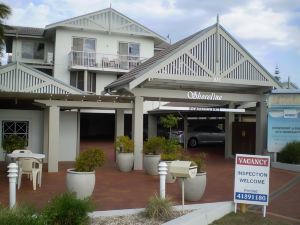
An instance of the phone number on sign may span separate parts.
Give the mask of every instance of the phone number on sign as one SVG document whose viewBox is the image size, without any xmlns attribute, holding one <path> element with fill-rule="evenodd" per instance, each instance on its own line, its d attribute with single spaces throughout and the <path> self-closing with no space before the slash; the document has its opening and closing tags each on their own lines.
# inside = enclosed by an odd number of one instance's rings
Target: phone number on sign
<svg viewBox="0 0 300 225">
<path fill-rule="evenodd" d="M 238 200 L 245 200 L 252 201 L 267 202 L 268 196 L 263 194 L 254 194 L 248 193 L 236 192 L 235 195 L 235 199 Z"/>
</svg>

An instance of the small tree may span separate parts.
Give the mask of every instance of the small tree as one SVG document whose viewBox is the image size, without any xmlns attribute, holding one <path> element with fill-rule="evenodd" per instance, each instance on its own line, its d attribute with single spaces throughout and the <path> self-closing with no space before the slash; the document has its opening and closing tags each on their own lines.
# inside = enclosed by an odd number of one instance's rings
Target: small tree
<svg viewBox="0 0 300 225">
<path fill-rule="evenodd" d="M 168 128 L 169 130 L 169 137 L 171 137 L 172 128 L 178 125 L 178 119 L 180 119 L 172 114 L 168 114 L 168 115 L 160 117 L 160 123 L 164 128 Z"/>
</svg>

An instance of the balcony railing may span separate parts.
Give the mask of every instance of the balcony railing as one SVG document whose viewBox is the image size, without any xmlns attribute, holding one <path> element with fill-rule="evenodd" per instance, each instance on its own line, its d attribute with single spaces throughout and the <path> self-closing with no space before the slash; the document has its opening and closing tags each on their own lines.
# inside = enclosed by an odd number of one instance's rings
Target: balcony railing
<svg viewBox="0 0 300 225">
<path fill-rule="evenodd" d="M 74 67 L 78 66 L 89 67 L 96 69 L 109 69 L 124 70 L 128 70 L 128 71 L 134 68 L 146 60 L 148 58 L 143 58 L 138 56 L 122 55 L 105 54 L 101 53 L 91 52 L 75 51 L 71 51 L 69 54 L 69 67 Z"/>
</svg>

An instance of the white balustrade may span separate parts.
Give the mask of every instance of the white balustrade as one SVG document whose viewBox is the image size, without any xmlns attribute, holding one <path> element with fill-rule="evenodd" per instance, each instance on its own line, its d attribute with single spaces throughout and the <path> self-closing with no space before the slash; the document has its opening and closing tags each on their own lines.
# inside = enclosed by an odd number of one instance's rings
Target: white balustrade
<svg viewBox="0 0 300 225">
<path fill-rule="evenodd" d="M 146 58 L 143 58 L 138 56 L 122 55 L 106 54 L 94 52 L 92 52 L 74 51 L 74 50 L 69 53 L 69 67 L 79 66 L 103 69 L 111 69 L 126 70 L 130 70 L 134 68 L 146 60 Z"/>
</svg>

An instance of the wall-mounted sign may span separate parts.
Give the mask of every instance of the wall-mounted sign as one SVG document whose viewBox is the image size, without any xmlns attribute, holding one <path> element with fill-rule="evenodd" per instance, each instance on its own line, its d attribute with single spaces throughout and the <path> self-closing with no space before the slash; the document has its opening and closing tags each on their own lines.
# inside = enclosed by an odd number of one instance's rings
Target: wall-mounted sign
<svg viewBox="0 0 300 225">
<path fill-rule="evenodd" d="M 300 141 L 300 110 L 298 109 L 270 108 L 268 114 L 268 141 L 267 139 L 268 147 L 268 152 L 280 152 L 281 150 L 287 143 L 295 141 Z"/>
<path fill-rule="evenodd" d="M 203 94 L 199 91 L 188 91 L 187 94 L 187 98 L 190 99 L 208 100 L 222 100 L 223 95 L 219 95 L 213 92 L 211 93 L 207 93 Z"/>
<path fill-rule="evenodd" d="M 269 187 L 270 157 L 268 156 L 249 155 L 243 154 L 237 154 L 235 164 L 235 172 L 234 195 L 234 203 L 241 203 L 259 205 L 268 205 L 269 199 Z"/>
</svg>

